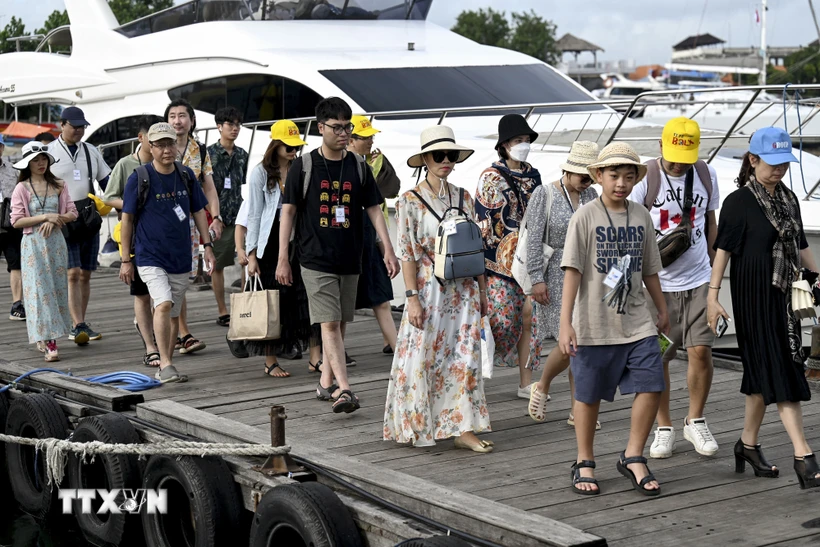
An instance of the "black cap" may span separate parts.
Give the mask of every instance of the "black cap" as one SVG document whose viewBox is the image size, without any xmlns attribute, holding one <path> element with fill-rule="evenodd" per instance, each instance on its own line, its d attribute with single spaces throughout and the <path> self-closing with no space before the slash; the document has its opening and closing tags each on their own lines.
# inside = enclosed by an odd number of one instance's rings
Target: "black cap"
<svg viewBox="0 0 820 547">
<path fill-rule="evenodd" d="M 532 130 L 524 117 L 518 114 L 509 114 L 502 117 L 499 122 L 498 129 L 499 138 L 495 146 L 496 150 L 505 142 L 519 135 L 530 135 L 531 142 L 535 142 L 538 137 L 538 133 Z"/>
<path fill-rule="evenodd" d="M 66 121 L 74 126 L 86 126 L 90 125 L 88 121 L 86 121 L 83 111 L 77 107 L 71 106 L 64 109 L 61 114 L 60 119 L 62 121 Z"/>
</svg>

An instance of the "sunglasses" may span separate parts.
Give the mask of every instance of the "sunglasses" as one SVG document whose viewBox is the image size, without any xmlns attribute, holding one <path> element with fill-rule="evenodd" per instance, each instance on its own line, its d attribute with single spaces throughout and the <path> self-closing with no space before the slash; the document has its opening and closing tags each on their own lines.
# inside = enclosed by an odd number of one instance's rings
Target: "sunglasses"
<svg viewBox="0 0 820 547">
<path fill-rule="evenodd" d="M 292 153 L 292 152 L 301 150 L 304 147 L 302 146 L 291 146 L 285 145 L 285 149 L 287 153 Z"/>
<path fill-rule="evenodd" d="M 43 152 L 47 152 L 48 150 L 48 145 L 31 145 L 30 148 L 30 152 L 36 153 Z"/>
<path fill-rule="evenodd" d="M 443 163 L 445 157 L 450 161 L 448 162 L 455 163 L 459 159 L 460 155 L 460 151 L 451 150 L 447 151 L 443 150 L 432 151 L 431 156 L 435 163 Z"/>
</svg>

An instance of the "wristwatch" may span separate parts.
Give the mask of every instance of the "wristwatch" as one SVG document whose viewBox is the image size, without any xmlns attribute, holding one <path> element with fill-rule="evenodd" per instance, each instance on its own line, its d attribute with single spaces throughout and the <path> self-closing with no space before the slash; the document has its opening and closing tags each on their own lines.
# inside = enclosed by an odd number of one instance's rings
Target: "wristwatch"
<svg viewBox="0 0 820 547">
<path fill-rule="evenodd" d="M 405 294 L 406 297 L 408 298 L 413 296 L 417 296 L 419 295 L 419 291 L 417 290 L 407 290 Z"/>
<path fill-rule="evenodd" d="M 225 224 L 223 218 L 221 214 L 214 217 L 212 217 L 216 220 L 219 220 L 223 225 Z"/>
<path fill-rule="evenodd" d="M 208 248 L 208 247 L 213 248 L 213 243 L 211 242 L 206 242 L 208 243 L 203 243 L 203 247 Z"/>
</svg>

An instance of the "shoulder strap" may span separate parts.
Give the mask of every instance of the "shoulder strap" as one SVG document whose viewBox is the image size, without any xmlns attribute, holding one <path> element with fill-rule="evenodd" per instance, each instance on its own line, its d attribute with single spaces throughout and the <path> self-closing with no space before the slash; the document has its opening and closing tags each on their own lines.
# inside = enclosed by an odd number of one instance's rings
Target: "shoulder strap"
<svg viewBox="0 0 820 547">
<path fill-rule="evenodd" d="M 694 165 L 696 171 L 701 181 L 707 192 L 707 197 L 710 202 L 713 192 L 713 188 L 710 171 L 706 162 L 702 160 L 698 160 Z"/>
<path fill-rule="evenodd" d="M 547 243 L 549 235 L 549 228 L 551 208 L 553 202 L 554 192 L 555 188 L 553 183 L 549 183 L 545 189 L 546 193 L 546 221 L 544 231 L 544 242 Z"/>
<path fill-rule="evenodd" d="M 442 221 L 442 217 L 439 216 L 433 209 L 421 196 L 415 189 L 411 190 L 411 191 L 426 207 L 431 214 L 440 222 Z M 462 198 L 463 200 L 463 193 Z"/>
<path fill-rule="evenodd" d="M 94 192 L 93 184 L 94 176 L 93 178 L 92 167 L 90 157 L 89 149 L 85 142 L 81 142 L 86 160 L 87 168 L 88 172 L 89 188 L 89 194 Z"/>
<path fill-rule="evenodd" d="M 363 187 L 364 187 L 366 181 L 364 169 L 366 160 L 364 157 L 354 153 L 357 165 L 357 170 L 360 182 Z"/>
<path fill-rule="evenodd" d="M 176 171 L 178 172 L 182 179 L 186 187 L 188 193 L 189 209 L 192 203 L 193 186 L 193 182 L 190 177 L 188 169 L 179 161 L 175 161 L 174 163 Z"/>
<path fill-rule="evenodd" d="M 301 155 L 300 157 L 302 161 L 301 172 L 303 173 L 302 188 L 303 199 L 306 199 L 307 194 L 309 185 L 311 180 L 312 170 L 312 152 L 307 152 L 309 153 Z"/>
<path fill-rule="evenodd" d="M 138 196 L 137 211 L 141 210 L 145 205 L 150 189 L 150 180 L 148 171 L 146 165 L 142 164 L 135 168 L 134 172 L 137 174 L 138 180 Z"/>
<path fill-rule="evenodd" d="M 199 183 L 204 181 L 205 172 L 204 174 L 207 150 L 203 143 L 196 141 L 199 148 L 200 158 L 201 162 L 200 163 L 201 168 L 200 170 Z"/>
<path fill-rule="evenodd" d="M 661 174 L 660 170 L 659 159 L 654 159 L 646 162 L 647 170 L 647 176 L 646 174 L 647 186 L 644 201 L 644 205 L 647 210 L 651 210 L 655 201 L 659 195 L 661 183 Z"/>
</svg>

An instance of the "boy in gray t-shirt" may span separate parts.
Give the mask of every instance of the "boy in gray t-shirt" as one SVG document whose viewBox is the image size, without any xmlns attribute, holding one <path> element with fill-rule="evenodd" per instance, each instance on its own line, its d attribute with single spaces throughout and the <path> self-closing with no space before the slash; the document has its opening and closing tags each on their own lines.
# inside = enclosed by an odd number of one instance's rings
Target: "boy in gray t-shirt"
<svg viewBox="0 0 820 547">
<path fill-rule="evenodd" d="M 612 401 L 618 387 L 623 394 L 635 394 L 632 411 L 632 427 L 627 447 L 620 455 L 617 468 L 641 494 L 652 496 L 660 494 L 660 487 L 646 465 L 646 460 L 642 455 L 665 385 L 657 331 L 667 332 L 669 328 L 666 305 L 657 275 L 662 267 L 651 218 L 646 209 L 626 200 L 634 185 L 645 176 L 646 168 L 632 148 L 624 143 L 612 143 L 601 151 L 597 162 L 589 167 L 590 175 L 603 187 L 600 198 L 581 207 L 572 218 L 568 230 L 561 266 L 565 272 L 559 339 L 560 350 L 571 356 L 571 366 L 575 381 L 575 424 L 579 456 L 573 467 L 572 488 L 581 495 L 594 495 L 600 492 L 594 476 L 593 440 L 601 399 Z M 655 324 L 646 305 L 642 282 L 660 311 Z"/>
</svg>

